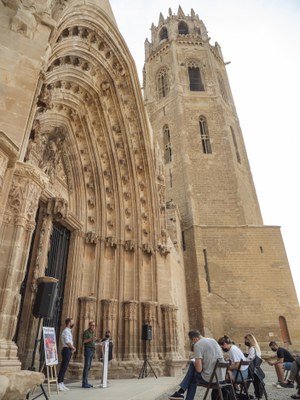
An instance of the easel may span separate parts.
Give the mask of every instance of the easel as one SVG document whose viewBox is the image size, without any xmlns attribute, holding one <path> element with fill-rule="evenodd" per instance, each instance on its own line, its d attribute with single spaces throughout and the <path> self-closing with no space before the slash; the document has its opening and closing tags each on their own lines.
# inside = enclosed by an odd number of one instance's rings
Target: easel
<svg viewBox="0 0 300 400">
<path fill-rule="evenodd" d="M 50 385 L 51 383 L 55 383 L 56 385 L 57 394 L 59 395 L 58 383 L 57 378 L 57 372 L 56 365 L 47 365 L 46 368 L 47 379 L 48 391 L 49 397 L 51 397 L 51 390 Z"/>
<path fill-rule="evenodd" d="M 41 325 L 42 317 L 39 317 L 37 331 L 36 335 L 35 340 L 34 348 L 32 356 L 32 362 L 30 368 L 29 366 L 29 370 L 34 371 L 36 371 L 35 364 L 35 358 L 38 344 L 42 341 L 41 336 L 39 339 L 40 333 L 40 329 Z M 50 400 L 49 399 L 46 393 L 42 384 L 39 385 L 42 392 L 31 400 L 34 400 L 43 395 L 44 395 L 45 399 L 48 400 Z M 26 399 L 29 399 L 30 392 L 26 395 Z"/>
<path fill-rule="evenodd" d="M 143 364 L 141 369 L 139 375 L 138 379 L 147 377 L 151 372 L 152 372 L 156 379 L 157 379 L 157 376 L 150 363 L 147 357 L 147 342 L 149 342 L 149 340 L 146 340 L 145 343 L 145 355 Z M 148 366 L 150 370 L 148 372 Z"/>
</svg>

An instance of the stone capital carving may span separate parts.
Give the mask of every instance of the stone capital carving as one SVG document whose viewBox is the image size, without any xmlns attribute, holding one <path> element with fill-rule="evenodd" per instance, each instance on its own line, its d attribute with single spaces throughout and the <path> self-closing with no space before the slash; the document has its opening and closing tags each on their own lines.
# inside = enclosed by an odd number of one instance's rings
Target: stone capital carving
<svg viewBox="0 0 300 400">
<path fill-rule="evenodd" d="M 125 251 L 129 251 L 134 252 L 135 250 L 135 243 L 131 240 L 125 240 L 125 243 L 124 241 L 123 246 Z"/>
<path fill-rule="evenodd" d="M 106 322 L 110 320 L 116 320 L 117 316 L 117 310 L 118 300 L 116 299 L 103 299 L 101 300 L 102 308 L 102 317 Z"/>
<path fill-rule="evenodd" d="M 132 301 L 128 301 L 124 302 L 124 320 L 135 320 L 133 321 L 137 320 L 137 317 L 138 303 L 137 301 L 131 300 Z"/>
<path fill-rule="evenodd" d="M 104 238 L 104 241 L 106 247 L 116 248 L 117 246 L 117 242 L 115 238 L 111 236 Z"/>
<path fill-rule="evenodd" d="M 30 222 L 34 222 L 39 199 L 42 191 L 45 187 L 48 181 L 44 174 L 38 173 L 38 169 L 36 167 L 26 164 L 18 162 L 8 197 L 7 208 L 7 212 L 18 218 L 19 222 L 24 225 L 20 218 Z"/>
<path fill-rule="evenodd" d="M 91 244 L 97 244 L 97 243 L 99 239 L 98 235 L 94 232 L 90 231 L 85 234 L 85 242 Z"/>
<path fill-rule="evenodd" d="M 162 256 L 167 256 L 170 252 L 170 247 L 167 246 L 163 244 L 159 243 L 157 246 L 157 248 L 159 252 Z"/>
<path fill-rule="evenodd" d="M 142 302 L 144 314 L 144 322 L 147 323 L 153 323 L 157 318 L 157 309 L 158 303 L 156 302 L 152 302 L 148 301 L 150 302 Z"/>
<path fill-rule="evenodd" d="M 150 243 L 143 243 L 142 246 L 142 251 L 147 254 L 150 255 L 152 255 L 154 252 L 153 248 Z"/>
<path fill-rule="evenodd" d="M 50 198 L 47 204 L 47 208 L 46 212 L 48 215 L 52 215 L 55 220 L 59 220 L 67 217 L 68 213 L 68 201 L 62 198 Z"/>
</svg>

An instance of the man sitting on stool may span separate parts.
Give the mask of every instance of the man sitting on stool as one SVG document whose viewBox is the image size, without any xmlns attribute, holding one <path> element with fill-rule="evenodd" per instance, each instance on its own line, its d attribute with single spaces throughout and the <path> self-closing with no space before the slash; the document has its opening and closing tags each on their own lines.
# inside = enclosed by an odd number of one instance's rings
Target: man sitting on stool
<svg viewBox="0 0 300 400">
<path fill-rule="evenodd" d="M 273 350 L 272 351 L 276 352 L 277 358 L 274 362 L 268 361 L 268 364 L 275 367 L 278 382 L 276 384 L 280 385 L 280 384 L 284 382 L 284 370 L 290 370 L 292 364 L 295 360 L 294 358 L 289 351 L 284 348 L 278 346 L 276 342 L 272 341 L 269 343 L 269 347 Z"/>
</svg>

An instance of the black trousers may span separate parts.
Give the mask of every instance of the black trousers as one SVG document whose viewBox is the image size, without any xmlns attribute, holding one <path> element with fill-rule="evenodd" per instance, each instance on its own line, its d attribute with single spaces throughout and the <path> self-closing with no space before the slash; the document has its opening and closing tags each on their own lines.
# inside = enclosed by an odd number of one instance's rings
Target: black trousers
<svg viewBox="0 0 300 400">
<path fill-rule="evenodd" d="M 72 349 L 67 347 L 63 347 L 61 354 L 62 354 L 62 360 L 58 376 L 58 383 L 60 383 L 64 382 L 64 377 L 68 367 L 70 360 L 72 356 Z"/>
</svg>

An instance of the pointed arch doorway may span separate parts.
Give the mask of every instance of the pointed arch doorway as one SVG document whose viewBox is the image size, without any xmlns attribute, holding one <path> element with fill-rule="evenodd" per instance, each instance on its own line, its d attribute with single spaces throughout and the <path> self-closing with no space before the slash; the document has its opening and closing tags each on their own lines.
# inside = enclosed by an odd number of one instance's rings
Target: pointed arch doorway
<svg viewBox="0 0 300 400">
<path fill-rule="evenodd" d="M 57 221 L 53 220 L 52 216 L 45 216 L 44 208 L 40 207 L 38 212 L 36 228 L 32 240 L 27 267 L 27 271 L 20 290 L 21 302 L 17 324 L 15 339 L 18 346 L 18 355 L 25 369 L 30 365 L 32 351 L 36 329 L 37 321 L 32 314 L 32 309 L 35 297 L 34 285 L 36 272 L 35 269 L 38 264 L 41 257 L 41 247 L 45 252 L 46 258 L 44 263 L 44 267 L 39 268 L 38 276 L 50 276 L 58 279 L 58 290 L 53 317 L 52 319 L 43 319 L 43 326 L 50 326 L 55 328 L 58 343 L 60 331 L 62 312 L 64 304 L 64 293 L 67 271 L 67 267 L 69 251 L 69 246 L 71 234 L 70 230 Z M 51 232 L 47 240 L 44 238 L 48 226 Z"/>
</svg>

